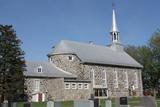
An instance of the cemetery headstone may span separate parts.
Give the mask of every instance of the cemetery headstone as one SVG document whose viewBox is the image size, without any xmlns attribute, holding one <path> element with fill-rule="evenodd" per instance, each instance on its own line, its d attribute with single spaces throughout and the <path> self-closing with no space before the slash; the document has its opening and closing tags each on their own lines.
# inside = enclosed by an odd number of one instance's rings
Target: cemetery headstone
<svg viewBox="0 0 160 107">
<path fill-rule="evenodd" d="M 56 102 L 54 102 L 54 107 L 62 107 L 62 102 L 58 101 Z"/>
<path fill-rule="evenodd" d="M 119 97 L 116 97 L 115 100 L 115 107 L 120 107 L 120 102 Z"/>
<path fill-rule="evenodd" d="M 26 102 L 25 104 L 24 102 L 24 107 L 32 107 L 30 102 Z"/>
<path fill-rule="evenodd" d="M 120 97 L 120 105 L 128 105 L 128 101 L 127 97 Z"/>
<path fill-rule="evenodd" d="M 2 107 L 8 107 L 8 103 L 2 103 Z"/>
<path fill-rule="evenodd" d="M 17 107 L 17 103 L 16 102 L 12 102 L 11 105 L 11 107 Z"/>
<path fill-rule="evenodd" d="M 94 100 L 94 107 L 99 107 L 99 99 L 97 98 L 95 99 Z"/>
<path fill-rule="evenodd" d="M 74 107 L 94 107 L 94 102 L 91 100 L 83 100 L 79 101 L 74 101 Z"/>
<path fill-rule="evenodd" d="M 119 105 L 115 107 L 129 107 L 128 102 L 128 98 L 126 97 L 120 97 L 119 100 Z"/>
<path fill-rule="evenodd" d="M 105 107 L 112 107 L 112 103 L 111 100 L 105 100 Z"/>
<path fill-rule="evenodd" d="M 48 101 L 47 103 L 47 107 L 54 107 L 54 102 L 52 101 Z"/>
<path fill-rule="evenodd" d="M 145 97 L 141 97 L 140 100 L 140 104 L 141 106 L 150 107 L 157 107 L 155 98 L 151 96 L 143 96 Z"/>
</svg>

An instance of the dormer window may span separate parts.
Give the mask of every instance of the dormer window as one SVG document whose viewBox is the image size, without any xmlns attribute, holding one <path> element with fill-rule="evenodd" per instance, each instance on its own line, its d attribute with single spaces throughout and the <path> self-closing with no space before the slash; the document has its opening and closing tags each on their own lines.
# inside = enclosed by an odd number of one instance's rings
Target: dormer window
<svg viewBox="0 0 160 107">
<path fill-rule="evenodd" d="M 68 60 L 71 61 L 73 61 L 73 56 L 69 55 L 71 56 L 68 56 Z"/>
<path fill-rule="evenodd" d="M 42 66 L 39 66 L 37 70 L 37 72 L 41 73 L 42 71 Z"/>
</svg>

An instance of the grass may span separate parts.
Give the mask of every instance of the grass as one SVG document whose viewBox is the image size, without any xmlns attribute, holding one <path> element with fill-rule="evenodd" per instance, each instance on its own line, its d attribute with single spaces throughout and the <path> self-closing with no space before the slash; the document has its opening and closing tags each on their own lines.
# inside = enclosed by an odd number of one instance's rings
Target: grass
<svg viewBox="0 0 160 107">
<path fill-rule="evenodd" d="M 128 103 L 131 107 L 138 106 L 140 102 L 140 98 L 138 97 L 133 97 L 128 99 Z M 101 100 L 100 102 L 100 106 L 103 107 L 105 107 L 105 100 Z M 157 107 L 160 107 L 160 98 L 158 98 L 156 99 L 157 103 Z M 115 107 L 115 98 L 112 98 L 112 107 Z"/>
<path fill-rule="evenodd" d="M 46 107 L 46 102 L 32 102 L 32 107 Z M 23 106 L 25 102 L 19 102 L 17 106 L 18 107 L 25 107 Z"/>
<path fill-rule="evenodd" d="M 63 101 L 62 103 L 62 107 L 74 107 L 74 102 L 72 101 Z"/>
<path fill-rule="evenodd" d="M 129 97 L 128 102 L 131 107 L 137 106 L 139 104 L 140 98 L 136 97 L 132 97 L 134 98 L 130 98 Z M 74 102 L 72 101 L 63 101 L 62 103 L 62 107 L 74 107 Z M 37 102 L 39 103 L 35 102 L 32 102 L 32 107 L 46 107 L 46 102 Z M 101 107 L 105 107 L 105 100 L 100 100 L 100 105 Z M 24 103 L 25 102 L 19 102 L 17 107 L 23 107 Z M 115 107 L 115 98 L 112 98 L 112 107 Z M 157 107 L 160 107 L 160 98 L 156 99 L 157 101 Z"/>
</svg>

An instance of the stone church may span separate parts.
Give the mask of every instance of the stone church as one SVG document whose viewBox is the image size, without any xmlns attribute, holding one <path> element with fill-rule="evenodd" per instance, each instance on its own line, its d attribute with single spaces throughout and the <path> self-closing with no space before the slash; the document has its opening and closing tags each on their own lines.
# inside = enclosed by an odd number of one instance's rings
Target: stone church
<svg viewBox="0 0 160 107">
<path fill-rule="evenodd" d="M 48 62 L 29 62 L 31 61 L 26 62 L 27 67 L 27 71 L 23 72 L 26 79 L 25 83 L 27 87 L 27 93 L 31 101 L 37 102 L 40 101 L 45 101 L 49 99 L 56 100 L 56 101 L 61 100 L 76 100 L 80 99 L 101 98 L 105 98 L 125 96 L 141 96 L 143 91 L 142 83 L 141 70 L 143 66 L 136 61 L 124 51 L 123 46 L 119 41 L 119 32 L 117 28 L 115 15 L 115 11 L 113 8 L 112 21 L 112 29 L 110 33 L 112 41 L 110 45 L 106 46 L 102 46 L 94 44 L 93 42 L 89 43 L 83 43 L 74 41 L 66 40 L 61 40 L 51 51 L 48 55 Z"/>
</svg>

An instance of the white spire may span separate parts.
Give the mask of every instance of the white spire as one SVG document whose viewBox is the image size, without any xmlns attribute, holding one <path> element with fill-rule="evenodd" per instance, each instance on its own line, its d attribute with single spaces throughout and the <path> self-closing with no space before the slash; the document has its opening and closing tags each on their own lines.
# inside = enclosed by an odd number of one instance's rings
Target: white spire
<svg viewBox="0 0 160 107">
<path fill-rule="evenodd" d="M 116 18 L 114 6 L 114 2 L 112 5 L 113 6 L 112 19 L 112 26 L 110 34 L 111 34 L 112 38 L 112 42 L 114 43 L 118 43 L 119 41 L 119 33 L 116 22 Z"/>
<path fill-rule="evenodd" d="M 116 22 L 115 10 L 113 8 L 112 19 L 112 32 L 113 32 L 117 31 L 118 33 L 118 30 Z"/>
</svg>

